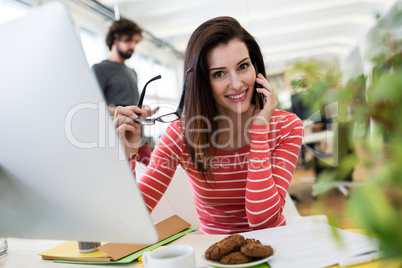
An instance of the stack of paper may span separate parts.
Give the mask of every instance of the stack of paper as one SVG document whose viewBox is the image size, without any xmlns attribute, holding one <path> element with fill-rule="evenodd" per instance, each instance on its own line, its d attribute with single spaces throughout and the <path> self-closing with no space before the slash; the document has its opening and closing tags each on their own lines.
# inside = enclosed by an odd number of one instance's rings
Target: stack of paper
<svg viewBox="0 0 402 268">
<path fill-rule="evenodd" d="M 253 238 L 259 240 L 264 244 L 271 245 L 274 250 L 274 257 L 269 261 L 269 265 L 273 268 L 298 268 L 303 267 L 316 268 L 326 267 L 337 264 L 343 260 L 354 256 L 371 252 L 379 251 L 379 243 L 377 239 L 367 236 L 342 230 L 323 223 L 307 222 L 303 223 L 268 229 L 261 230 L 242 233 L 246 238 Z M 334 238 L 339 236 L 339 240 Z"/>
</svg>

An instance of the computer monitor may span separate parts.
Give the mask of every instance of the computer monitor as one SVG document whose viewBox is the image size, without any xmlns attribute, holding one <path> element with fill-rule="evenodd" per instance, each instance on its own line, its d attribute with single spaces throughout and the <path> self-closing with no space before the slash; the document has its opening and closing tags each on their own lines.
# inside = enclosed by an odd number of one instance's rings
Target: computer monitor
<svg viewBox="0 0 402 268">
<path fill-rule="evenodd" d="M 94 75 L 87 64 L 84 53 L 72 20 L 66 7 L 62 3 L 52 2 L 34 10 L 24 17 L 0 26 L 0 230 L 0 237 L 10 237 L 94 241 L 149 244 L 158 241 L 157 233 L 124 153 L 124 150 L 118 140 L 111 118 L 108 114 L 103 96 Z"/>
<path fill-rule="evenodd" d="M 291 108 L 291 112 L 295 113 L 301 120 L 305 120 L 309 118 L 312 114 L 311 110 L 311 105 L 306 104 L 306 103 L 304 99 L 307 95 L 307 93 L 298 93 L 291 95 L 291 104 L 292 104 Z"/>
</svg>

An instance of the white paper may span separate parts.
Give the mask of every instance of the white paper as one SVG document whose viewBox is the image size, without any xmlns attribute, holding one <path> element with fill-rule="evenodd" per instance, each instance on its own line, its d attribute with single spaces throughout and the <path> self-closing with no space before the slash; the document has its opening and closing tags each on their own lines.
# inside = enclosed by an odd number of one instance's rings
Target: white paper
<svg viewBox="0 0 402 268">
<path fill-rule="evenodd" d="M 325 267 L 338 264 L 342 260 L 349 257 L 373 251 L 379 251 L 379 243 L 377 239 L 363 235 L 349 232 L 336 228 L 324 223 L 305 222 L 299 224 L 248 232 L 241 234 L 247 238 L 253 238 L 259 240 L 266 245 L 270 245 L 274 250 L 274 258 L 267 263 L 273 268 L 298 268 L 302 267 L 317 268 Z M 334 236 L 334 232 L 338 232 L 341 241 L 337 241 Z"/>
</svg>

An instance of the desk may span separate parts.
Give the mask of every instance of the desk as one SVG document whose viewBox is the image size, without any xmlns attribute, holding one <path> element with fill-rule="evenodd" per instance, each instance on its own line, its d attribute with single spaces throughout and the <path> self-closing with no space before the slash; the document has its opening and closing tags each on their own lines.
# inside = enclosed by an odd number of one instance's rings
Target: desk
<svg viewBox="0 0 402 268">
<path fill-rule="evenodd" d="M 0 267 L 13 268 L 84 268 L 95 267 L 99 268 L 104 267 L 121 267 L 140 268 L 141 266 L 137 261 L 126 265 L 118 264 L 120 265 L 95 265 L 77 264 L 55 263 L 52 261 L 44 260 L 37 254 L 60 244 L 65 241 L 47 240 L 34 240 L 10 238 L 8 239 L 9 249 L 8 256 L 0 260 Z M 185 244 L 192 245 L 195 250 L 197 268 L 211 268 L 203 263 L 201 259 L 201 255 L 209 246 L 225 237 L 227 235 L 201 235 L 194 233 L 185 236 L 171 243 L 174 244 Z M 402 261 L 388 260 L 382 260 L 374 262 L 350 267 L 362 268 L 401 267 Z M 331 266 L 331 268 L 335 268 L 340 266 Z"/>
<path fill-rule="evenodd" d="M 325 141 L 329 142 L 330 144 L 333 139 L 334 135 L 334 132 L 330 130 L 324 130 L 326 131 L 322 131 L 313 133 L 305 134 L 303 138 L 303 143 L 304 145 L 308 144 L 312 144 L 319 143 Z"/>
<path fill-rule="evenodd" d="M 301 151 L 300 150 L 302 164 L 306 167 L 307 165 L 306 156 L 306 152 L 308 151 L 313 155 L 314 159 L 315 166 L 317 165 L 317 161 L 316 152 L 322 153 L 321 152 L 321 151 L 317 146 L 322 142 L 327 142 L 327 144 L 333 144 L 334 132 L 329 130 L 325 130 L 323 131 L 312 133 L 305 133 L 304 138 L 303 136 Z"/>
<path fill-rule="evenodd" d="M 138 268 L 142 266 L 136 261 L 129 264 L 92 265 L 82 264 L 76 264 L 56 263 L 52 261 L 42 259 L 38 253 L 42 252 L 63 243 L 66 241 L 52 240 L 38 240 L 26 239 L 8 238 L 8 242 L 9 250 L 8 255 L 4 258 L 0 259 L 0 267 L 13 268 L 84 268 L 95 267 L 99 268 L 104 267 L 125 267 Z M 197 268 L 211 268 L 205 265 L 204 264 L 201 259 L 201 255 L 211 244 L 223 239 L 227 235 L 216 235 L 212 236 L 200 235 L 197 233 L 191 233 L 171 243 L 172 244 L 188 244 L 194 246 L 197 266 Z"/>
</svg>

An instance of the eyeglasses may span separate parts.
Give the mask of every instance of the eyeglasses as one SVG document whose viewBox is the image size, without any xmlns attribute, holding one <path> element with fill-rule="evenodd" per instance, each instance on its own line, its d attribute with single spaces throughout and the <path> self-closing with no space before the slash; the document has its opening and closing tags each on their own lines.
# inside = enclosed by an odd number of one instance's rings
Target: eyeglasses
<svg viewBox="0 0 402 268">
<path fill-rule="evenodd" d="M 185 96 L 188 85 L 188 73 L 192 72 L 194 68 L 189 68 L 186 72 L 185 81 L 183 85 L 182 95 L 181 96 L 178 108 L 175 112 L 164 114 L 154 118 L 137 118 L 133 120 L 144 125 L 154 125 L 156 121 L 164 123 L 169 123 L 177 120 L 181 118 L 183 110 Z M 142 91 L 139 99 L 137 105 L 140 108 L 142 108 L 143 101 L 145 96 L 146 88 L 148 85 L 150 83 L 161 78 L 161 74 L 149 80 L 145 85 Z"/>
</svg>

